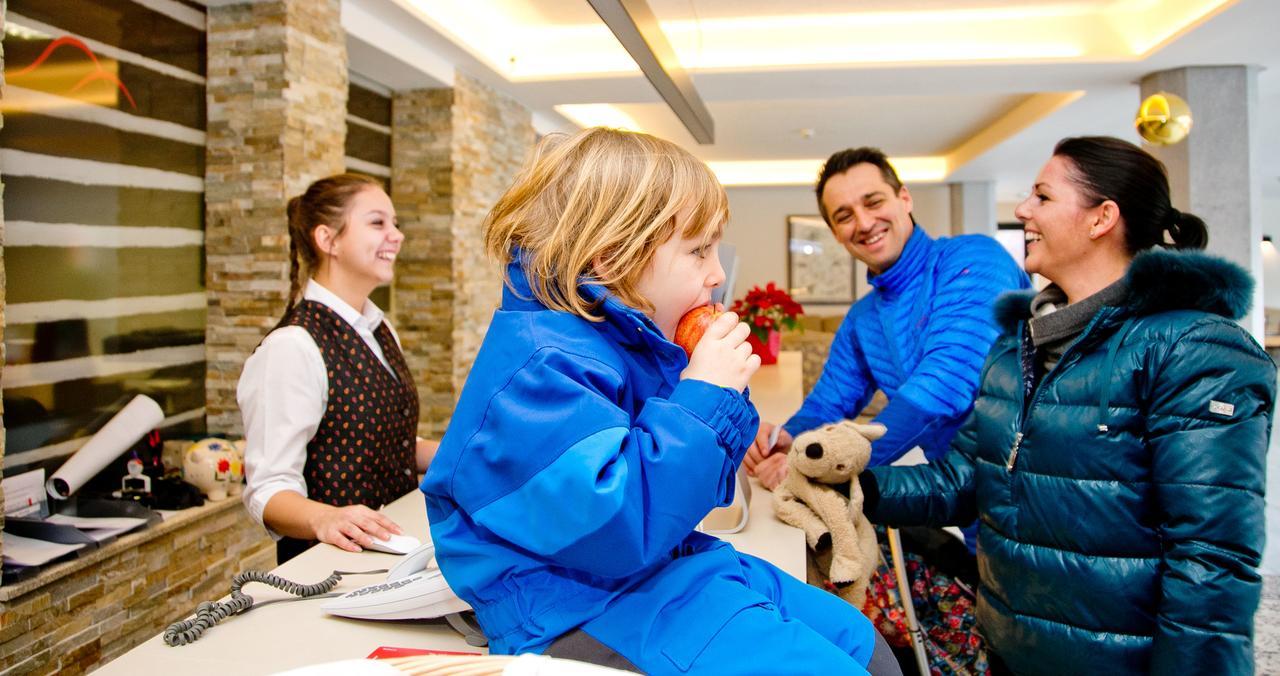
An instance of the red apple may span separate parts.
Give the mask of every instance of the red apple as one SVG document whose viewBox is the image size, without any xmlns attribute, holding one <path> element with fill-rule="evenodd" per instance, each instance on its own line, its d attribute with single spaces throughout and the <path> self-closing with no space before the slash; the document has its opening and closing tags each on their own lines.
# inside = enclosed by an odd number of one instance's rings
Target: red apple
<svg viewBox="0 0 1280 676">
<path fill-rule="evenodd" d="M 702 305 L 688 312 L 679 320 L 675 333 L 674 342 L 683 349 L 690 358 L 695 347 L 705 332 L 707 328 L 723 311 L 711 305 Z"/>
</svg>

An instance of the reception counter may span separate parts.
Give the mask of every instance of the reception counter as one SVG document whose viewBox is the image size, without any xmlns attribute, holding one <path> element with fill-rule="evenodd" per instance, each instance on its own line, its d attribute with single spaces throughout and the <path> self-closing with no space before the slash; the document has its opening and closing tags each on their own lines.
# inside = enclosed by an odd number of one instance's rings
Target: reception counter
<svg viewBox="0 0 1280 676">
<path fill-rule="evenodd" d="M 48 566 L 36 576 L 0 587 L 0 673 L 84 673 L 115 658 L 150 637 L 171 618 L 183 614 L 199 599 L 225 593 L 225 584 L 237 570 L 274 563 L 274 547 L 262 528 L 251 520 L 238 499 L 233 498 L 167 514 L 160 524 L 125 535 L 73 559 Z"/>
<path fill-rule="evenodd" d="M 265 674 L 311 664 L 363 657 L 381 646 L 472 652 L 479 652 L 443 621 L 430 623 L 418 621 L 375 622 L 330 616 L 319 610 L 323 600 L 306 600 L 269 605 L 229 619 L 209 630 L 201 640 L 183 647 L 167 647 L 159 634 L 96 672 L 108 676 L 134 676 L 139 673 L 178 673 L 194 675 Z M 756 485 L 747 527 L 738 534 L 721 536 L 741 551 L 767 559 L 801 580 L 805 575 L 805 549 L 803 533 L 775 519 L 771 495 Z M 400 559 L 395 555 L 372 552 L 350 553 L 322 543 L 274 570 L 277 575 L 304 584 L 319 582 L 335 570 L 358 571 L 390 568 Z M 752 381 L 752 395 L 765 420 L 779 421 L 800 405 L 799 354 L 783 353 L 777 366 L 763 367 Z M 384 511 L 411 534 L 426 532 L 426 516 L 423 498 L 415 491 L 387 506 Z M 345 576 L 334 591 L 345 592 L 383 580 L 386 574 Z M 290 596 L 267 586 L 252 584 L 243 590 L 259 602 Z"/>
</svg>

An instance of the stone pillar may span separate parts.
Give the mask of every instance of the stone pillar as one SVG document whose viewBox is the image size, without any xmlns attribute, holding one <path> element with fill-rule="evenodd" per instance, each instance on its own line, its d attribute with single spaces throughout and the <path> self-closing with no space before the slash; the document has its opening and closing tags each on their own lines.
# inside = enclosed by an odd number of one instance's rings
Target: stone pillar
<svg viewBox="0 0 1280 676">
<path fill-rule="evenodd" d="M 951 232 L 953 236 L 965 234 L 982 234 L 994 237 L 997 229 L 997 215 L 994 183 L 988 181 L 949 183 L 950 195 Z"/>
<path fill-rule="evenodd" d="M 5 302 L 7 286 L 7 280 L 5 274 L 3 250 L 4 236 L 3 197 L 4 186 L 0 182 L 0 382 L 3 382 L 3 366 L 6 362 L 7 358 L 4 345 L 5 311 Z M 6 436 L 4 422 L 3 400 L 0 398 L 0 466 L 4 458 Z M 6 6 L 5 0 L 0 0 L 0 36 L 4 33 Z M 3 45 L 0 43 L 0 86 L 4 81 L 4 60 Z M 3 510 L 0 510 L 0 530 L 3 530 L 4 520 Z M 4 497 L 2 488 L 0 488 L 0 504 L 3 504 Z M 3 116 L 0 112 L 0 129 L 3 125 Z M 2 551 L 2 542 L 0 542 L 0 551 Z"/>
<path fill-rule="evenodd" d="M 282 314 L 290 287 L 286 203 L 315 179 L 343 171 L 347 82 L 345 35 L 340 25 L 340 0 L 258 0 L 239 4 L 212 3 L 208 8 L 207 53 L 206 249 L 208 310 L 206 336 L 208 427 L 211 433 L 241 435 L 241 420 L 235 400 L 235 388 L 245 360 Z"/>
<path fill-rule="evenodd" d="M 1188 102 L 1193 114 L 1193 128 L 1185 140 L 1172 146 L 1143 145 L 1164 163 L 1168 170 L 1174 207 L 1205 219 L 1209 234 L 1208 251 L 1238 263 L 1251 272 L 1256 282 L 1253 310 L 1241 322 L 1261 342 L 1264 332 L 1261 244 L 1262 230 L 1259 214 L 1261 187 L 1257 156 L 1251 144 L 1257 130 L 1257 68 L 1245 66 L 1195 66 L 1153 73 L 1141 79 L 1141 98 L 1163 90 L 1180 96 Z"/>
<path fill-rule="evenodd" d="M 443 433 L 494 311 L 500 301 L 501 271 L 483 253 L 482 224 L 489 209 L 511 182 L 535 140 L 530 111 L 513 101 L 459 72 L 452 88 L 397 92 L 393 98 L 391 181 L 392 197 L 406 241 L 399 256 L 393 291 L 393 317 L 411 371 L 417 380 L 421 403 L 420 435 L 437 438 Z"/>
</svg>

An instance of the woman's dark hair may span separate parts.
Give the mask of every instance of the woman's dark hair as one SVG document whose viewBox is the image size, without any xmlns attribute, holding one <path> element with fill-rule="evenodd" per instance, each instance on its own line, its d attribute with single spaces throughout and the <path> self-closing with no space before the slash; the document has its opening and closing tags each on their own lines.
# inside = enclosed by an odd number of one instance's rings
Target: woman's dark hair
<svg viewBox="0 0 1280 676">
<path fill-rule="evenodd" d="M 361 191 L 371 188 L 383 189 L 382 183 L 371 177 L 358 174 L 346 173 L 320 179 L 312 183 L 303 194 L 289 200 L 287 207 L 290 254 L 290 289 L 285 311 L 278 326 L 283 325 L 301 293 L 304 280 L 318 268 L 321 255 L 314 242 L 313 231 L 320 225 L 326 225 L 335 230 L 335 234 L 340 234 L 345 227 L 352 200 Z"/>
<path fill-rule="evenodd" d="M 1208 239 L 1205 223 L 1198 216 L 1177 211 L 1171 204 L 1168 177 L 1163 163 L 1134 144 L 1112 137 L 1093 136 L 1066 138 L 1059 142 L 1053 154 L 1068 159 L 1072 164 L 1069 177 L 1094 207 L 1109 199 L 1116 203 L 1124 220 L 1126 248 L 1131 255 L 1158 245 L 1180 249 L 1204 249 Z"/>
</svg>

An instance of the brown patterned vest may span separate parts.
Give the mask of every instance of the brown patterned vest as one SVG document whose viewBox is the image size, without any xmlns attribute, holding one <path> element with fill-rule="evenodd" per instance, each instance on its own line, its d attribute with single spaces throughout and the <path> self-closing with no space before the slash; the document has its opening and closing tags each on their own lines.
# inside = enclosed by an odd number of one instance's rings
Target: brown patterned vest
<svg viewBox="0 0 1280 676">
<path fill-rule="evenodd" d="M 416 488 L 416 436 L 420 402 L 404 357 L 385 321 L 373 332 L 386 359 L 397 375 L 398 380 L 384 367 L 357 332 L 332 309 L 318 302 L 304 300 L 292 310 L 283 325 L 302 326 L 319 346 L 326 368 L 328 383 L 327 409 L 314 436 L 307 446 L 307 457 L 303 472 L 310 499 L 336 506 L 362 504 L 376 510 Z"/>
</svg>

